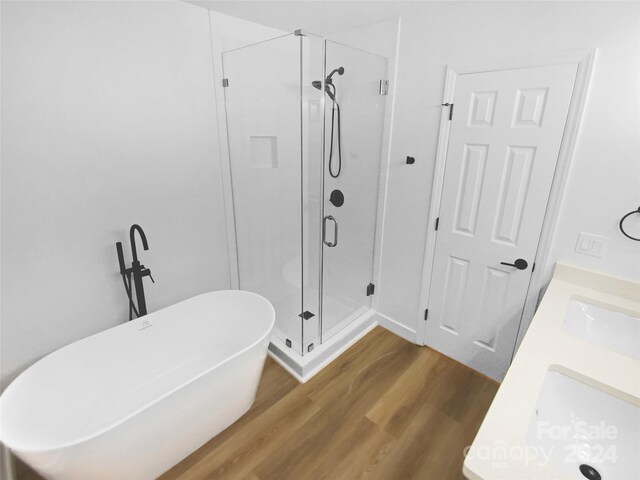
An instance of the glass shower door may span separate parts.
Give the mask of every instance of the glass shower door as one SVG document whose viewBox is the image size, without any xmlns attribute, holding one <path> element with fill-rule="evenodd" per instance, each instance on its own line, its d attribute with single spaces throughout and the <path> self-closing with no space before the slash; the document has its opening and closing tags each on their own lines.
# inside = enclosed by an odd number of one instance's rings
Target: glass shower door
<svg viewBox="0 0 640 480">
<path fill-rule="evenodd" d="M 372 307 L 371 285 L 374 275 L 374 258 L 384 123 L 386 95 L 380 95 L 380 81 L 388 78 L 387 58 L 330 41 L 326 41 L 326 74 L 343 67 L 343 74 L 338 70 L 331 77 L 332 84 L 325 98 L 325 128 L 323 225 L 324 229 L 322 259 L 322 342 L 326 341 Z"/>
<path fill-rule="evenodd" d="M 320 220 L 322 199 L 322 127 L 323 99 L 320 91 L 312 87 L 312 78 L 322 78 L 324 44 L 319 37 L 292 34 L 223 53 L 224 76 L 227 80 L 225 95 L 232 189 L 240 288 L 261 294 L 273 304 L 277 316 L 272 335 L 281 341 L 280 348 L 290 348 L 302 356 L 318 345 L 319 315 Z"/>
</svg>

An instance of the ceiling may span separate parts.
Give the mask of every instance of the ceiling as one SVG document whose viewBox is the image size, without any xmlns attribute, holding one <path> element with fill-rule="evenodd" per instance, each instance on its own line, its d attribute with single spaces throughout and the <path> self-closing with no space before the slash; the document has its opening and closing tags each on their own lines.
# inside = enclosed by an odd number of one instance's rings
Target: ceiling
<svg viewBox="0 0 640 480">
<path fill-rule="evenodd" d="M 401 16 L 424 11 L 427 5 L 444 7 L 464 2 L 454 0 L 426 1 L 417 0 L 409 1 L 394 1 L 376 0 L 372 1 L 344 0 L 326 0 L 322 1 L 312 0 L 284 1 L 259 0 L 186 0 L 190 3 L 233 16 L 289 32 L 300 28 L 319 35 L 326 35 Z"/>
</svg>

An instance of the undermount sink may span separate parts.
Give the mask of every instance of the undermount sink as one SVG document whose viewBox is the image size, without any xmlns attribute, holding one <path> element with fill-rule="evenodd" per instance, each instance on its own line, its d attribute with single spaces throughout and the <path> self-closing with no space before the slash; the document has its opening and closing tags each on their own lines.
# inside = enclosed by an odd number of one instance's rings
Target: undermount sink
<svg viewBox="0 0 640 480">
<path fill-rule="evenodd" d="M 633 358 L 640 361 L 640 318 L 622 313 L 574 299 L 569 302 L 564 321 L 563 330 L 567 333 L 582 340 L 592 343 Z"/>
<path fill-rule="evenodd" d="M 536 458 L 536 462 L 554 466 L 577 480 L 592 479 L 613 480 L 640 479 L 640 407 L 584 383 L 557 371 L 548 371 L 546 375 L 526 437 L 526 442 L 532 450 L 528 453 Z"/>
</svg>

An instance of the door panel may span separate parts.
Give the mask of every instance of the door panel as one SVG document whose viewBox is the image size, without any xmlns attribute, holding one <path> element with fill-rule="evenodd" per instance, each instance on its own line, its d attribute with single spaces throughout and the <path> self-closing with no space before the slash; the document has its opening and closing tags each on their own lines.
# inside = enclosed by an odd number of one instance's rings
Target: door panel
<svg viewBox="0 0 640 480">
<path fill-rule="evenodd" d="M 455 112 L 451 126 L 433 268 L 425 343 L 496 379 L 502 379 L 511 359 L 561 143 L 576 73 L 576 65 L 551 66 L 460 75 L 457 79 L 454 98 Z M 523 271 L 500 262 L 513 263 L 517 258 L 525 259 L 529 264 Z"/>
</svg>

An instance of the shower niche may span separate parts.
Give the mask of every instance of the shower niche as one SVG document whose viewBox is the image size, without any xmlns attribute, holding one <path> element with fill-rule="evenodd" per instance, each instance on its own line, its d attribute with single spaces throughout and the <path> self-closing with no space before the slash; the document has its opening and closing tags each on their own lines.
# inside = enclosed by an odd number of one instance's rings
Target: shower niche
<svg viewBox="0 0 640 480">
<path fill-rule="evenodd" d="M 297 32 L 223 53 L 224 87 L 238 268 L 239 288 L 262 294 L 274 305 L 277 317 L 269 350 L 303 381 L 342 344 L 347 344 L 367 328 L 367 319 L 373 314 L 370 284 L 375 284 L 377 255 L 376 234 L 378 229 L 386 96 L 380 93 L 380 83 L 388 77 L 387 58 L 304 32 Z M 336 198 L 336 189 L 341 193 L 340 202 Z"/>
</svg>

